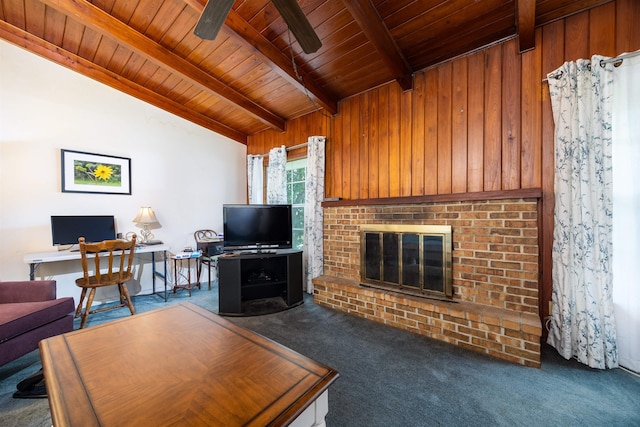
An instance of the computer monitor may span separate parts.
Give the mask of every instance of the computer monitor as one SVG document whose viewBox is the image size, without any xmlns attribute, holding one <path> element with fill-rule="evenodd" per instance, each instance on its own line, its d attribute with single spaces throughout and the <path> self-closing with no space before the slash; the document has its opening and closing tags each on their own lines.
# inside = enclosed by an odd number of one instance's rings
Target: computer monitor
<svg viewBox="0 0 640 427">
<path fill-rule="evenodd" d="M 51 216 L 51 221 L 52 241 L 54 246 L 69 245 L 78 244 L 78 237 L 84 237 L 86 242 L 97 242 L 105 240 L 112 240 L 116 238 L 115 219 L 113 215 L 100 215 L 84 216 Z"/>
</svg>

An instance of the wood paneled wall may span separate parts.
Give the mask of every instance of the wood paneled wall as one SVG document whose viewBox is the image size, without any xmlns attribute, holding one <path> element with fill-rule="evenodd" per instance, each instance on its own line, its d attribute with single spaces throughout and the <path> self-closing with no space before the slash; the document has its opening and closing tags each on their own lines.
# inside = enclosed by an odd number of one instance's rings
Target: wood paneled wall
<svg viewBox="0 0 640 427">
<path fill-rule="evenodd" d="M 290 147 L 307 142 L 309 136 L 329 136 L 333 127 L 333 118 L 322 111 L 318 111 L 304 116 L 298 119 L 286 122 L 286 127 L 285 132 L 280 132 L 273 130 L 269 130 L 249 137 L 247 144 L 247 153 L 257 155 L 264 154 L 268 154 L 270 149 L 284 145 Z M 289 159 L 293 159 L 306 156 L 306 148 L 301 148 L 287 153 Z M 327 171 L 328 175 L 332 172 Z"/>
<path fill-rule="evenodd" d="M 640 0 L 616 0 L 593 9 L 552 23 L 536 30 L 536 49 L 518 54 L 517 40 L 511 39 L 416 73 L 413 91 L 403 92 L 394 82 L 340 102 L 338 115 L 331 119 L 318 112 L 289 122 L 284 133 L 269 131 L 248 138 L 248 153 L 265 154 L 272 147 L 282 145 L 292 146 L 305 141 L 309 135 L 327 135 L 327 159 L 326 196 L 349 200 L 535 188 L 542 188 L 541 316 L 547 316 L 551 291 L 551 245 L 553 229 L 553 140 L 554 126 L 545 76 L 565 62 L 598 54 L 609 56 L 640 49 Z"/>
</svg>

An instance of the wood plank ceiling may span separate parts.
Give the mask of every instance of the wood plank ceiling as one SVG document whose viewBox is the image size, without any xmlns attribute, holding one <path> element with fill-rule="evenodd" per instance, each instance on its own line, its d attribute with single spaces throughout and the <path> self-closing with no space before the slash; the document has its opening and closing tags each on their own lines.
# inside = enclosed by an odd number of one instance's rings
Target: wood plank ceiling
<svg viewBox="0 0 640 427">
<path fill-rule="evenodd" d="M 601 0 L 304 0 L 298 1 L 322 42 L 322 47 L 312 55 L 304 53 L 269 0 L 236 0 L 217 38 L 212 41 L 198 39 L 192 32 L 207 0 L 0 0 L 0 38 L 239 142 L 246 143 L 247 136 L 269 129 L 284 130 L 287 121 L 320 109 L 332 115 L 336 114 L 340 100 L 394 80 L 405 90 L 412 90 L 412 74 L 443 61 L 509 37 L 519 36 L 520 51 L 534 48 L 534 27 L 609 2 Z"/>
</svg>

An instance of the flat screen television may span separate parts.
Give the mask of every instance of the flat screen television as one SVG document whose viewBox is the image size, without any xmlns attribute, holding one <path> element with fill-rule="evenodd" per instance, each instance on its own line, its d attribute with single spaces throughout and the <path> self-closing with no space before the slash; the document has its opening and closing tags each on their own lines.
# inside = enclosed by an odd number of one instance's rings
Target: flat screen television
<svg viewBox="0 0 640 427">
<path fill-rule="evenodd" d="M 291 205 L 252 205 L 224 204 L 223 209 L 223 237 L 225 250 L 259 249 L 267 248 L 276 249 L 292 248 L 292 210 Z"/>
<path fill-rule="evenodd" d="M 54 246 L 69 245 L 77 244 L 79 236 L 85 237 L 85 242 L 98 242 L 104 240 L 112 240 L 116 238 L 115 219 L 113 215 L 97 215 L 93 216 L 51 216 L 51 222 L 52 240 Z"/>
</svg>

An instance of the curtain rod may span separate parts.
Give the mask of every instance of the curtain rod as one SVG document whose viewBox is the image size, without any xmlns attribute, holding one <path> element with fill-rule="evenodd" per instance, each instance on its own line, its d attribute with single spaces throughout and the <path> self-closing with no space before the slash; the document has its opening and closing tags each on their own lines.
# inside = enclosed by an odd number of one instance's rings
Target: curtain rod
<svg viewBox="0 0 640 427">
<path fill-rule="evenodd" d="M 619 63 L 615 66 L 619 66 L 625 58 L 629 58 L 634 57 L 640 55 L 640 50 L 636 51 L 622 54 L 616 57 L 600 61 L 600 64 Z M 545 78 L 541 80 L 543 81 L 541 82 L 547 82 L 549 78 Z M 556 77 L 558 78 L 562 75 L 561 73 Z"/>
<path fill-rule="evenodd" d="M 600 62 L 606 64 L 611 63 L 615 63 L 624 59 L 634 57 L 640 55 L 640 50 L 637 51 L 623 54 L 622 54 L 614 58 L 609 59 L 605 60 L 603 60 Z"/>
<path fill-rule="evenodd" d="M 306 142 L 304 143 L 303 143 L 289 147 L 286 147 L 286 151 L 291 151 L 296 149 L 301 148 L 308 146 L 308 143 Z M 267 157 L 270 155 L 267 153 L 260 155 L 255 155 L 253 156 L 262 157 Z"/>
</svg>

